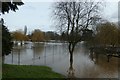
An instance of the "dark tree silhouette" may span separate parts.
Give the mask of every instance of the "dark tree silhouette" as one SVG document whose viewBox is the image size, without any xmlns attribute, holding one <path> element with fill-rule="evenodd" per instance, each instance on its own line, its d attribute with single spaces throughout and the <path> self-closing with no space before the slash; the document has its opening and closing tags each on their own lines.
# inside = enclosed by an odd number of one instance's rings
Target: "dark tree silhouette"
<svg viewBox="0 0 120 80">
<path fill-rule="evenodd" d="M 10 10 L 14 11 L 18 10 L 18 6 L 20 6 L 24 4 L 21 0 L 7 0 L 7 2 L 4 2 L 0 1 L 0 5 L 3 5 L 0 7 L 2 14 L 5 14 L 6 11 L 8 14 Z"/>
<path fill-rule="evenodd" d="M 104 47 L 108 46 L 109 45 L 113 46 L 113 47 L 117 45 L 118 43 L 118 38 L 119 34 L 118 33 L 119 28 L 117 28 L 116 24 L 110 22 L 107 22 L 99 24 L 96 28 L 97 31 L 95 36 L 96 42 L 99 42 L 96 44 L 103 45 L 104 45 Z"/>
<path fill-rule="evenodd" d="M 12 42 L 12 39 L 8 29 L 7 28 L 4 24 L 4 20 L 2 18 L 0 22 L 1 24 L 0 25 L 2 32 L 2 58 L 4 63 L 4 55 L 8 55 L 11 51 L 12 47 L 13 46 L 11 40 Z M 1 6 L 0 6 L 0 10 L 2 14 L 5 14 L 6 11 L 7 13 L 11 10 L 14 11 L 18 10 L 18 6 L 20 6 L 24 4 L 21 0 L 7 0 L 7 2 L 2 2 L 2 0 L 0 0 L 0 5 L 3 5 Z"/>
<path fill-rule="evenodd" d="M 4 20 L 2 18 L 1 20 L 0 23 L 1 21 L 1 26 L 0 26 L 2 30 L 1 29 L 2 33 L 2 36 L 1 34 L 2 38 L 2 60 L 3 58 L 2 62 L 4 62 L 4 56 L 9 54 L 11 52 L 13 44 L 12 42 L 12 38 L 10 34 L 8 29 L 7 28 L 4 24 Z"/>
<path fill-rule="evenodd" d="M 11 43 L 12 38 L 9 32 L 9 31 L 6 26 L 2 25 L 2 56 L 7 55 L 11 52 L 12 46 L 12 41 Z"/>
</svg>

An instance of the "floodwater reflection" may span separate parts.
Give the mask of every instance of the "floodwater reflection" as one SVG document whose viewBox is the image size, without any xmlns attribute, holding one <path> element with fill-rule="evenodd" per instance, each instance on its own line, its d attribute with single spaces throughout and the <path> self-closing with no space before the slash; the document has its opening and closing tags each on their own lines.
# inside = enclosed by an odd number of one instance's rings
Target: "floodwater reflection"
<svg viewBox="0 0 120 80">
<path fill-rule="evenodd" d="M 68 72 L 68 78 L 75 78 L 75 70 L 71 64 L 70 66 L 67 72 Z"/>
<path fill-rule="evenodd" d="M 110 59 L 110 62 L 107 62 L 107 58 L 106 56 L 101 54 L 97 55 L 95 53 L 91 54 L 87 46 L 86 47 L 83 43 L 79 43 L 76 47 L 73 56 L 73 62 L 71 66 L 70 62 L 68 48 L 68 44 L 64 43 L 51 43 L 47 42 L 45 43 L 32 43 L 26 44 L 21 47 L 17 46 L 14 46 L 14 49 L 10 55 L 5 56 L 5 63 L 12 64 L 29 65 L 45 65 L 50 67 L 55 71 L 69 77 L 87 78 L 118 78 L 118 62 L 119 58 L 114 57 Z M 20 55 L 19 53 L 20 50 Z M 18 63 L 19 61 L 19 64 Z"/>
</svg>

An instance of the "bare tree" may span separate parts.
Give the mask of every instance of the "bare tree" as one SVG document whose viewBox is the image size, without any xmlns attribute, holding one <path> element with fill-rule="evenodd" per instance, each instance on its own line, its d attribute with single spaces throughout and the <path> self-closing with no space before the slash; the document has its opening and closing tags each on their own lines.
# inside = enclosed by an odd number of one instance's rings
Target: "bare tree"
<svg viewBox="0 0 120 80">
<path fill-rule="evenodd" d="M 73 62 L 73 52 L 76 45 L 76 44 L 82 40 L 82 36 L 83 30 L 88 29 L 88 27 L 90 27 L 98 20 L 95 18 L 99 17 L 98 13 L 100 12 L 99 6 L 100 8 L 100 2 L 94 2 L 90 1 L 88 2 L 87 0 L 83 2 L 78 2 L 75 0 L 73 2 L 73 0 L 69 2 L 55 2 L 55 3 L 53 7 L 54 18 L 55 18 L 58 24 L 57 26 L 61 32 L 62 34 L 63 32 L 67 34 L 67 42 L 70 44 L 68 45 L 70 56 L 70 66 L 72 66 Z"/>
</svg>

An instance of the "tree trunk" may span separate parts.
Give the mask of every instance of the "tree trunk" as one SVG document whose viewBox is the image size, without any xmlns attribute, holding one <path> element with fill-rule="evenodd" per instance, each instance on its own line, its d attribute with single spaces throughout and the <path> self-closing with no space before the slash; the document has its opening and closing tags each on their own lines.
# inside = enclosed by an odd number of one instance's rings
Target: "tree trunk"
<svg viewBox="0 0 120 80">
<path fill-rule="evenodd" d="M 70 66 L 74 65 L 73 64 L 73 52 L 70 52 Z"/>
<path fill-rule="evenodd" d="M 74 78 L 74 74 L 73 63 L 73 53 L 75 45 L 73 44 L 69 44 L 69 48 L 70 58 L 70 66 L 68 72 L 68 77 L 70 78 Z"/>
<path fill-rule="evenodd" d="M 4 65 L 4 56 L 2 56 L 2 62 Z"/>
<path fill-rule="evenodd" d="M 72 66 L 73 62 L 73 53 L 75 45 L 76 44 L 70 43 L 69 46 L 70 59 L 70 66 Z"/>
<path fill-rule="evenodd" d="M 68 70 L 68 78 L 70 78 L 70 80 L 73 80 L 71 79 L 75 78 L 74 73 L 75 69 L 74 71 L 73 64 L 73 52 L 70 52 L 70 66 Z"/>
</svg>

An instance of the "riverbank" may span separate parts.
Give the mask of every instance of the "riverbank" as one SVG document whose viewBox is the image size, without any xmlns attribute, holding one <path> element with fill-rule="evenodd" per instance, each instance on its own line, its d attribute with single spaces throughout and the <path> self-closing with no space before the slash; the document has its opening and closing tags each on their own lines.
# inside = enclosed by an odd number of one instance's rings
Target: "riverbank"
<svg viewBox="0 0 120 80">
<path fill-rule="evenodd" d="M 25 65 L 17 65 L 3 64 L 2 67 L 3 73 L 2 74 L 2 78 L 62 78 L 66 77 L 58 73 L 52 71 L 52 69 L 46 66 L 39 66 Z"/>
</svg>

